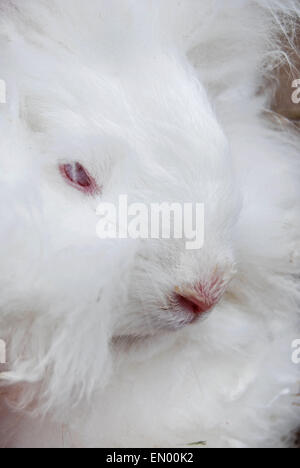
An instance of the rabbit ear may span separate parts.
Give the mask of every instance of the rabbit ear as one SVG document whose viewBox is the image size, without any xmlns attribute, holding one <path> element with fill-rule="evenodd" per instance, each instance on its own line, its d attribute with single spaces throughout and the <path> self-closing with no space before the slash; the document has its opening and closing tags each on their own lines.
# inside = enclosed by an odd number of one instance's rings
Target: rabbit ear
<svg viewBox="0 0 300 468">
<path fill-rule="evenodd" d="M 90 396 L 95 389 L 103 388 L 109 377 L 110 363 L 108 344 L 108 332 L 103 322 L 96 327 L 93 322 L 80 327 L 77 323 L 67 328 L 59 327 L 51 336 L 46 336 L 46 331 L 41 331 L 37 323 L 23 335 L 19 334 L 18 338 L 11 336 L 11 344 L 15 361 L 9 364 L 10 370 L 0 374 L 0 389 L 11 388 L 18 388 L 17 397 L 11 404 L 20 408 L 30 408 L 33 413 L 45 414 L 50 410 L 60 418 L 64 410 L 72 405 L 76 406 L 84 398 Z M 21 358 L 21 350 L 26 349 L 27 359 Z M 50 343 L 49 349 L 45 346 L 45 342 Z"/>
<path fill-rule="evenodd" d="M 95 245 L 81 246 L 80 250 L 69 248 L 42 264 L 39 256 L 40 265 L 34 281 L 27 280 L 29 268 L 24 273 L 24 280 L 19 292 L 17 302 L 14 290 L 9 296 L 10 287 L 6 290 L 6 298 L 2 295 L 0 302 L 4 301 L 6 314 L 1 316 L 0 329 L 8 339 L 9 371 L 0 376 L 0 386 L 20 385 L 21 390 L 18 395 L 18 405 L 25 407 L 32 405 L 37 412 L 44 413 L 50 410 L 60 417 L 67 416 L 62 412 L 71 405 L 75 405 L 106 385 L 111 369 L 110 345 L 113 334 L 114 324 L 118 317 L 118 310 L 122 311 L 127 302 L 126 289 L 121 287 L 116 291 L 116 284 L 121 285 L 124 280 L 124 270 L 134 258 L 135 246 L 132 250 L 123 244 L 119 246 L 107 244 L 99 263 L 99 243 L 95 240 Z"/>
<path fill-rule="evenodd" d="M 15 327 L 15 319 L 11 324 L 7 316 L 5 326 L 1 327 L 1 332 L 5 330 L 10 334 L 8 340 L 8 371 L 0 374 L 0 387 L 4 388 L 8 387 L 19 388 L 18 397 L 14 404 L 24 408 L 30 407 L 35 412 L 44 414 L 50 410 L 61 416 L 63 409 L 77 404 L 95 390 L 104 386 L 109 376 L 110 364 L 109 345 L 111 332 L 109 311 L 105 308 L 109 306 L 109 301 L 104 301 L 101 308 L 101 301 L 93 306 L 86 304 L 86 308 L 82 309 L 82 304 L 74 305 L 71 300 L 62 300 L 52 304 L 45 314 L 39 316 L 37 312 L 21 312 L 21 297 L 18 302 L 21 326 Z M 18 310 L 13 309 L 15 316 Z M 29 308 L 28 296 L 27 303 Z"/>
</svg>

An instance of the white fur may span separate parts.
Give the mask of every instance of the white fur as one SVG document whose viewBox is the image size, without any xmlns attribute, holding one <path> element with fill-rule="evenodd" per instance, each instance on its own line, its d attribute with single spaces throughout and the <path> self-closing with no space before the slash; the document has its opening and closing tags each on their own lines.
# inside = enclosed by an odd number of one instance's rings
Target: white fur
<svg viewBox="0 0 300 468">
<path fill-rule="evenodd" d="M 132 447 L 184 446 L 198 440 L 207 441 L 207 447 L 286 447 L 292 444 L 292 434 L 299 424 L 299 368 L 291 360 L 291 342 L 299 337 L 300 160 L 298 135 L 272 125 L 262 114 L 269 104 L 270 92 L 258 95 L 257 91 L 287 54 L 282 51 L 278 33 L 284 31 L 291 41 L 300 9 L 299 1 L 263 0 L 226 1 L 172 0 L 3 0 L 0 5 L 0 76 L 7 81 L 8 104 L 1 107 L 0 210 L 0 338 L 8 340 L 9 368 L 1 377 L 3 391 L 0 434 L 1 445 L 7 447 L 101 446 Z M 186 252 L 184 241 L 100 241 L 96 236 L 96 208 L 100 201 L 115 201 L 120 193 L 127 193 L 130 200 L 147 202 L 174 201 L 206 203 L 206 243 L 200 252 Z M 161 310 L 176 286 L 207 280 L 217 267 L 227 279 L 234 277 L 225 296 L 206 321 L 182 329 L 178 313 Z M 60 162 L 81 161 L 103 187 L 102 197 L 88 198 L 66 185 L 58 170 Z"/>
</svg>

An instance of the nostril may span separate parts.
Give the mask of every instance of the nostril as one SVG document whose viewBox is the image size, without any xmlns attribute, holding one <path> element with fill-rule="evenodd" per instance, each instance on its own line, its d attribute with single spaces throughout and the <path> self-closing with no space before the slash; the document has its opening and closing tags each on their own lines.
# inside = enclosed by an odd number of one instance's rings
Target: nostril
<svg viewBox="0 0 300 468">
<path fill-rule="evenodd" d="M 211 302 L 203 300 L 194 296 L 186 295 L 185 297 L 182 293 L 180 294 L 176 293 L 177 299 L 178 304 L 184 309 L 198 316 L 199 316 L 208 312 L 215 304 Z"/>
<path fill-rule="evenodd" d="M 181 308 L 197 316 L 200 316 L 208 312 L 218 303 L 222 296 L 225 291 L 225 282 L 220 278 L 213 278 L 211 281 L 200 283 L 190 286 L 186 286 L 182 288 L 176 288 L 175 290 L 177 303 L 181 306 Z"/>
</svg>

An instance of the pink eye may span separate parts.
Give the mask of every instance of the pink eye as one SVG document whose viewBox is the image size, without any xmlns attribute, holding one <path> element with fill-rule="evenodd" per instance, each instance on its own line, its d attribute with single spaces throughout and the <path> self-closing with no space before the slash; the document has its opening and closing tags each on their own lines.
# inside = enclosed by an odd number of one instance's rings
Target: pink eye
<svg viewBox="0 0 300 468">
<path fill-rule="evenodd" d="M 60 165 L 60 171 L 63 176 L 67 181 L 70 184 L 75 188 L 87 194 L 95 194 L 101 191 L 97 185 L 96 181 L 92 178 L 88 172 L 79 162 L 74 163 L 64 164 Z"/>
</svg>

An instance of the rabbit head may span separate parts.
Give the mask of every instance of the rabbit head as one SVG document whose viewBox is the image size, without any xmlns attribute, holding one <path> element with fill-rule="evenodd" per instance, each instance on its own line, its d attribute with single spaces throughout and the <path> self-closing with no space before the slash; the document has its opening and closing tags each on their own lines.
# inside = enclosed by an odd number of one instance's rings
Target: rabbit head
<svg viewBox="0 0 300 468">
<path fill-rule="evenodd" d="M 29 43 L 23 54 L 14 59 L 14 70 L 20 68 L 20 78 L 8 74 L 7 79 L 10 100 L 4 111 L 6 118 L 2 126 L 6 136 L 2 144 L 1 175 L 1 311 L 2 330 L 9 344 L 10 370 L 3 377 L 11 383 L 47 381 L 40 393 L 49 406 L 58 399 L 61 404 L 104 383 L 108 372 L 111 342 L 120 337 L 150 338 L 179 331 L 185 326 L 191 326 L 218 305 L 234 272 L 234 230 L 240 203 L 233 172 L 229 144 L 214 114 L 203 86 L 186 60 L 176 52 L 153 47 L 149 53 L 138 55 L 134 49 L 123 63 L 118 60 L 118 74 L 112 62 L 79 68 L 77 59 L 66 50 L 51 55 Z M 138 203 L 148 208 L 154 203 L 203 204 L 205 213 L 204 244 L 201 249 L 188 250 L 184 239 L 98 239 L 97 230 L 100 204 L 108 203 L 117 206 L 120 195 L 126 195 L 129 204 Z"/>
</svg>

